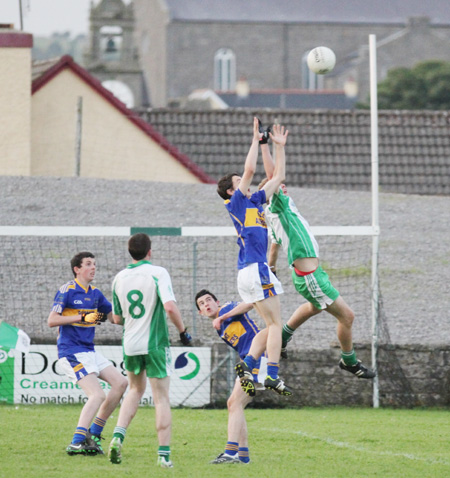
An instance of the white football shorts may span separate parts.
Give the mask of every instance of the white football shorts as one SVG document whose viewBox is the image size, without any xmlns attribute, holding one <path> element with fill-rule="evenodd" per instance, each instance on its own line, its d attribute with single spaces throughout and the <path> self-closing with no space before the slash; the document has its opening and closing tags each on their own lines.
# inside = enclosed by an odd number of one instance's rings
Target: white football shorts
<svg viewBox="0 0 450 478">
<path fill-rule="evenodd" d="M 90 352 L 81 352 L 61 358 L 58 362 L 65 374 L 75 383 L 85 376 L 91 373 L 94 373 L 98 376 L 103 369 L 113 364 L 100 353 L 96 351 Z"/>
<path fill-rule="evenodd" d="M 253 263 L 238 271 L 237 285 L 240 296 L 243 302 L 251 304 L 283 293 L 283 289 L 280 282 L 270 269 L 267 263 Z"/>
</svg>

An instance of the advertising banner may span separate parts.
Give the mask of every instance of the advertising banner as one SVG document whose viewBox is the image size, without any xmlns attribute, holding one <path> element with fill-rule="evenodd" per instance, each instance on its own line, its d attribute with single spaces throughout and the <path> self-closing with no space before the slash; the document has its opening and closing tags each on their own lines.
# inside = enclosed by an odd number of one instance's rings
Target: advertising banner
<svg viewBox="0 0 450 478">
<path fill-rule="evenodd" d="M 0 401 L 19 404 L 38 404 L 53 403 L 58 404 L 83 403 L 88 399 L 80 387 L 72 382 L 63 372 L 58 363 L 57 350 L 56 345 L 31 345 L 29 353 L 24 354 L 16 350 L 0 349 Z M 210 377 L 211 349 L 207 347 L 171 347 L 172 361 L 174 370 L 171 376 L 170 393 L 171 406 L 202 407 L 210 402 Z M 123 363 L 121 346 L 96 346 L 96 350 L 103 354 L 109 360 L 126 376 Z M 147 383 L 147 388 L 140 405 L 153 405 L 150 385 Z M 108 383 L 100 381 L 106 393 L 109 388 Z"/>
</svg>

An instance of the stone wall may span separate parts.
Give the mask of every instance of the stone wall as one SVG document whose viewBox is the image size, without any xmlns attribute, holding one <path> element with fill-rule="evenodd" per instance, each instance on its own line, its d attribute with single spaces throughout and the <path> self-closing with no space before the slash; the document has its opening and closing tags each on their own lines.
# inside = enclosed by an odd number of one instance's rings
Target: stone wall
<svg viewBox="0 0 450 478">
<path fill-rule="evenodd" d="M 359 379 L 337 368 L 340 354 L 338 346 L 324 350 L 290 351 L 288 360 L 281 362 L 280 376 L 296 391 L 292 397 L 280 397 L 274 393 L 267 391 L 257 394 L 252 406 L 261 407 L 274 407 L 358 406 L 373 407 L 373 381 Z M 381 407 L 410 407 L 417 406 L 446 407 L 450 406 L 450 345 L 437 346 L 409 345 L 400 346 L 382 345 L 379 349 L 378 357 L 379 399 Z M 212 379 L 212 403 L 222 405 L 226 398 L 226 388 L 229 365 L 226 361 Z M 370 345 L 361 346 L 355 345 L 358 357 L 365 364 L 371 364 Z M 217 344 L 213 346 L 213 369 L 227 353 L 225 345 Z"/>
</svg>

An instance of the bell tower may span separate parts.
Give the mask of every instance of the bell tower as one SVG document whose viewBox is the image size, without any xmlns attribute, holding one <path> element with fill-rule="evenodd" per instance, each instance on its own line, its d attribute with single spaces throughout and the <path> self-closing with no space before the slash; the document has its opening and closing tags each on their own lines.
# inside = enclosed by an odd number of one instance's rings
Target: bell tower
<svg viewBox="0 0 450 478">
<path fill-rule="evenodd" d="M 84 57 L 84 66 L 92 74 L 110 91 L 129 108 L 136 108 L 150 106 L 142 71 L 140 67 L 138 54 L 133 42 L 134 24 L 133 3 L 126 4 L 121 0 L 102 0 L 96 5 L 91 1 L 90 18 L 90 36 L 88 50 Z"/>
</svg>

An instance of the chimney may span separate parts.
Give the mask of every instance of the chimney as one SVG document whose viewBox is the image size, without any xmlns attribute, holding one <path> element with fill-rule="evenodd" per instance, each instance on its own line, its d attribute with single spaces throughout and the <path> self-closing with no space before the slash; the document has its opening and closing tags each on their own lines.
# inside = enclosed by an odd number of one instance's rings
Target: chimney
<svg viewBox="0 0 450 478">
<path fill-rule="evenodd" d="M 249 82 L 248 81 L 245 77 L 242 77 L 237 81 L 236 86 L 236 93 L 239 98 L 245 98 L 249 96 L 250 90 Z"/>
<path fill-rule="evenodd" d="M 0 91 L 0 142 L 2 146 L 2 153 L 0 157 L 0 175 L 30 175 L 31 167 L 31 153 L 30 149 L 31 139 L 31 50 L 33 42 L 32 35 L 15 30 L 11 24 L 0 24 L 0 83 L 2 87 Z"/>
</svg>

